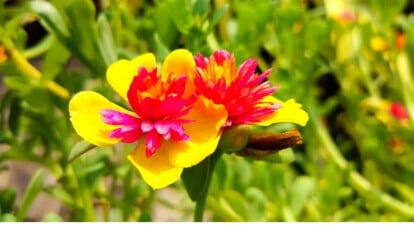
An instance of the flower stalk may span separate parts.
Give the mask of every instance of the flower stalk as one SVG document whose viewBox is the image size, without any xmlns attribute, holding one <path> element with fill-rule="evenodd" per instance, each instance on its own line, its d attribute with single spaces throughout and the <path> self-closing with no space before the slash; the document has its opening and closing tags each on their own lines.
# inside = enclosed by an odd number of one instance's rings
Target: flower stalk
<svg viewBox="0 0 414 230">
<path fill-rule="evenodd" d="M 219 159 L 223 154 L 223 153 L 218 147 L 217 149 L 212 155 L 208 157 L 206 161 L 202 162 L 200 165 L 204 163 L 207 164 L 207 172 L 206 177 L 204 180 L 205 183 L 196 201 L 196 205 L 194 215 L 194 220 L 195 222 L 199 222 L 203 221 L 203 216 L 209 188 L 211 181 L 215 166 Z"/>
<path fill-rule="evenodd" d="M 32 79 L 37 81 L 41 80 L 41 72 L 28 62 L 28 61 L 23 55 L 23 54 L 16 49 L 11 41 L 7 39 L 3 39 L 2 41 L 9 56 L 11 60 L 17 68 L 21 74 L 29 79 Z M 53 81 L 49 81 L 45 83 L 46 88 L 56 95 L 64 99 L 69 99 L 70 94 L 68 90 Z"/>
</svg>

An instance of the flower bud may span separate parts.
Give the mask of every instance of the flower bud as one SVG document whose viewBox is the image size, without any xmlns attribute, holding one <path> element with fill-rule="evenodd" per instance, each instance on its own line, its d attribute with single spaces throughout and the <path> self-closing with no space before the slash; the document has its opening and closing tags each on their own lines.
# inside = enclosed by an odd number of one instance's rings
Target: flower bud
<svg viewBox="0 0 414 230">
<path fill-rule="evenodd" d="M 223 152 L 228 153 L 232 153 L 237 152 L 245 148 L 248 142 L 249 135 L 250 133 L 250 127 L 247 125 L 235 125 L 237 126 L 226 127 L 223 131 L 219 144 L 219 147 Z"/>
</svg>

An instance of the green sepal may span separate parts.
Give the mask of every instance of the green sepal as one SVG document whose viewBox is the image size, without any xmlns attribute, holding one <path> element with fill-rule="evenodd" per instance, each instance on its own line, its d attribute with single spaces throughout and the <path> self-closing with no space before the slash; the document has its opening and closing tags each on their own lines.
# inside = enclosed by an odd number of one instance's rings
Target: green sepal
<svg viewBox="0 0 414 230">
<path fill-rule="evenodd" d="M 215 165 L 222 154 L 221 151 L 216 150 L 214 153 L 195 166 L 189 168 L 185 168 L 181 176 L 183 182 L 186 190 L 188 194 L 192 201 L 196 201 L 200 199 L 204 193 L 208 190 L 209 184 L 213 171 Z"/>
</svg>

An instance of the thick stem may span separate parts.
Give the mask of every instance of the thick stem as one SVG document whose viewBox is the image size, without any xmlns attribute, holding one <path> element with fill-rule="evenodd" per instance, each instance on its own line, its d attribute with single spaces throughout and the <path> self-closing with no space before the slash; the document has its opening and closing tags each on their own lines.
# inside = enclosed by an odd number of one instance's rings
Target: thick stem
<svg viewBox="0 0 414 230">
<path fill-rule="evenodd" d="M 199 222 L 203 221 L 203 216 L 207 197 L 209 188 L 216 163 L 217 163 L 219 158 L 221 157 L 223 153 L 220 149 L 217 149 L 212 155 L 208 157 L 207 165 L 208 163 L 207 171 L 208 169 L 206 176 L 205 183 L 200 194 L 199 195 L 196 201 L 196 205 L 194 215 L 194 220 L 195 222 Z"/>
<path fill-rule="evenodd" d="M 23 55 L 22 53 L 15 49 L 13 43 L 9 40 L 4 39 L 2 41 L 12 62 L 13 62 L 22 75 L 30 79 L 37 80 L 41 80 L 41 73 L 34 67 L 33 67 Z M 68 99 L 70 95 L 69 94 L 68 90 L 63 87 L 52 81 L 48 81 L 46 84 L 47 89 L 51 91 L 51 92 L 64 99 Z"/>
</svg>

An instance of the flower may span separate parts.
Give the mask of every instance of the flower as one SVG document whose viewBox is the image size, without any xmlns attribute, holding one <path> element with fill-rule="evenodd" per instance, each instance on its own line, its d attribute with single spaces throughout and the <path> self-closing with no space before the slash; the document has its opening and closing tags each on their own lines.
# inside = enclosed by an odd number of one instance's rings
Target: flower
<svg viewBox="0 0 414 230">
<path fill-rule="evenodd" d="M 408 120 L 409 118 L 408 113 L 404 105 L 397 101 L 387 100 L 389 99 L 384 99 L 376 97 L 371 97 L 364 99 L 361 103 L 362 109 L 369 111 L 374 114 L 377 119 L 385 125 L 391 130 L 394 130 L 396 126 L 401 126 L 406 127 L 408 124 Z"/>
<path fill-rule="evenodd" d="M 218 50 L 211 56 L 208 59 L 200 54 L 195 57 L 197 69 L 194 81 L 197 95 L 202 95 L 212 100 L 215 104 L 224 105 L 228 113 L 228 117 L 225 126 L 230 126 L 244 124 L 263 125 L 265 126 L 280 122 L 292 122 L 304 126 L 308 120 L 308 114 L 301 109 L 301 105 L 297 103 L 293 99 L 283 102 L 271 95 L 277 90 L 277 86 L 271 86 L 269 82 L 265 80 L 271 72 L 271 68 L 260 74 L 255 73 L 257 62 L 253 59 L 249 59 L 236 68 L 235 56 L 224 50 Z"/>
<path fill-rule="evenodd" d="M 145 182 L 155 189 L 166 187 L 179 179 L 184 168 L 193 166 L 214 152 L 217 146 L 223 126 L 228 116 L 224 106 L 215 104 L 202 95 L 195 95 L 193 81 L 195 70 L 195 62 L 191 53 L 183 49 L 173 51 L 167 56 L 164 62 L 160 77 L 158 78 L 155 58 L 153 54 L 143 54 L 130 61 L 122 60 L 113 63 L 107 70 L 107 79 L 112 88 L 129 104 L 131 111 L 111 102 L 101 95 L 92 91 L 82 91 L 73 96 L 69 104 L 70 119 L 77 133 L 88 142 L 98 146 L 112 145 L 120 142 L 127 143 L 137 143 L 133 151 L 129 154 L 128 158 L 141 174 Z"/>
<path fill-rule="evenodd" d="M 406 45 L 407 41 L 406 40 L 406 35 L 403 33 L 397 33 L 395 39 L 395 45 L 397 49 L 403 49 Z"/>
<path fill-rule="evenodd" d="M 385 51 L 388 47 L 386 40 L 384 38 L 377 36 L 372 38 L 371 38 L 370 42 L 370 46 L 372 50 L 378 52 Z"/>
<path fill-rule="evenodd" d="M 400 121 L 404 121 L 408 119 L 408 114 L 405 108 L 401 103 L 397 102 L 392 102 L 389 106 L 389 113 L 396 119 Z"/>
<path fill-rule="evenodd" d="M 347 2 L 343 0 L 325 0 L 324 3 L 327 18 L 329 18 L 335 21 L 339 24 L 342 25 L 346 25 L 357 20 L 357 14 L 353 6 L 351 5 Z"/>
<path fill-rule="evenodd" d="M 4 47 L 0 46 L 0 64 L 6 61 L 7 59 L 7 55 L 5 50 Z"/>
</svg>

